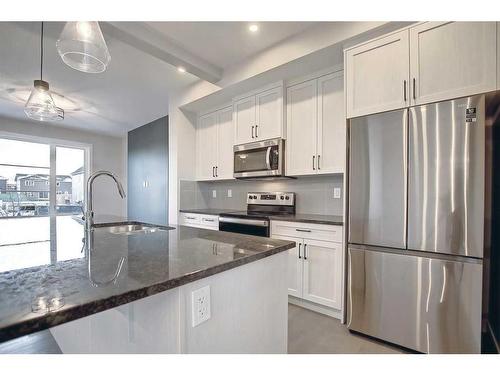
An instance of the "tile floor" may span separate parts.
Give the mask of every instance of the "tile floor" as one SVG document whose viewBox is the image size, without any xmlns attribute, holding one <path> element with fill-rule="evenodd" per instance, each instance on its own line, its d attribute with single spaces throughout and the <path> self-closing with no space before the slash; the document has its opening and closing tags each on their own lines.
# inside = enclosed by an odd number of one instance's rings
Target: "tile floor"
<svg viewBox="0 0 500 375">
<path fill-rule="evenodd" d="M 399 354 L 404 353 L 401 349 L 358 335 L 350 333 L 347 328 L 336 319 L 296 306 L 289 303 L 288 346 L 288 353 L 293 354 L 372 354 L 378 353 L 385 354 Z M 29 354 L 39 353 L 49 354 L 61 352 L 50 331 L 46 330 L 9 341 L 0 345 L 0 354 L 18 353 Z"/>
<path fill-rule="evenodd" d="M 394 347 L 365 337 L 360 335 L 350 333 L 346 326 L 341 324 L 339 320 L 296 306 L 289 303 L 288 334 L 288 354 L 401 354 L 406 353 L 400 348 Z"/>
</svg>

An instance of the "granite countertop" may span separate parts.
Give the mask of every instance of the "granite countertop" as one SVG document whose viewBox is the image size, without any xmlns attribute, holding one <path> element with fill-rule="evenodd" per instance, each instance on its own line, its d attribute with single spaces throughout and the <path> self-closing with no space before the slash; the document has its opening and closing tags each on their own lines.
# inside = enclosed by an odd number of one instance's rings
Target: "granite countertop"
<svg viewBox="0 0 500 375">
<path fill-rule="evenodd" d="M 69 216 L 60 216 L 54 219 L 43 217 L 0 219 L 0 342 L 45 329 L 143 298 L 293 248 L 294 242 L 179 226 L 168 230 L 124 235 L 111 233 L 107 227 L 96 227 L 93 232 L 93 251 L 82 250 L 83 227 L 81 223 Z"/>
<path fill-rule="evenodd" d="M 239 210 L 233 209 L 223 209 L 211 208 L 208 208 L 204 209 L 180 209 L 179 211 L 182 213 L 204 214 L 209 215 L 219 215 L 224 213 L 228 213 L 237 211 Z"/>
<path fill-rule="evenodd" d="M 331 215 L 309 214 L 296 214 L 292 215 L 284 215 L 274 216 L 270 217 L 270 220 L 279 221 L 288 221 L 309 223 L 318 224 L 339 225 L 343 225 L 344 221 L 343 216 L 337 215 Z"/>
</svg>

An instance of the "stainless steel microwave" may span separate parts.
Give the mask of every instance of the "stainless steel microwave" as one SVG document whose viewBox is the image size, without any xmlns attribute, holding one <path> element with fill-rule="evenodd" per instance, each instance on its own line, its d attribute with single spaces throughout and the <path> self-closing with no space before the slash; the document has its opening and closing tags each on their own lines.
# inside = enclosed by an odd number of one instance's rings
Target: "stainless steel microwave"
<svg viewBox="0 0 500 375">
<path fill-rule="evenodd" d="M 234 146 L 234 178 L 246 178 L 279 177 L 284 176 L 285 169 L 284 168 L 285 153 L 284 146 L 284 140 L 280 138 Z"/>
</svg>

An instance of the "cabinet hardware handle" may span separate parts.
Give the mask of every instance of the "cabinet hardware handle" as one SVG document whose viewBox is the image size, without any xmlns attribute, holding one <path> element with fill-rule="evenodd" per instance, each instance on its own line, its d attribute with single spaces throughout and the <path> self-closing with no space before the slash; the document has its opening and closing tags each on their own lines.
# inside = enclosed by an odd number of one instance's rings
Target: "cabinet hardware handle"
<svg viewBox="0 0 500 375">
<path fill-rule="evenodd" d="M 197 218 L 193 217 L 188 217 L 190 216 L 186 217 L 186 219 L 190 220 L 194 220 Z"/>
<path fill-rule="evenodd" d="M 252 139 L 255 138 L 254 135 L 254 127 L 253 125 L 251 131 Z"/>
<path fill-rule="evenodd" d="M 307 255 L 306 250 L 307 244 L 304 244 L 304 260 L 307 260 Z"/>
<path fill-rule="evenodd" d="M 204 218 L 203 220 L 209 222 L 214 222 L 214 219 L 208 219 Z"/>
<path fill-rule="evenodd" d="M 218 177 L 218 166 L 216 166 L 215 169 L 215 177 Z"/>
<path fill-rule="evenodd" d="M 255 125 L 255 138 L 258 138 L 258 125 Z"/>
<path fill-rule="evenodd" d="M 309 233 L 311 232 L 311 230 L 303 229 L 301 229 L 297 228 L 296 231 L 300 232 L 304 232 Z"/>
<path fill-rule="evenodd" d="M 404 100 L 406 103 L 407 99 L 407 82 L 408 81 L 404 80 Z"/>
<path fill-rule="evenodd" d="M 320 166 L 320 155 L 318 155 L 317 158 L 317 169 L 320 170 L 321 169 Z"/>
<path fill-rule="evenodd" d="M 298 258 L 301 259 L 302 258 L 301 255 L 301 243 L 299 243 L 298 252 Z"/>
<path fill-rule="evenodd" d="M 413 78 L 413 99 L 416 99 L 416 80 L 417 79 Z"/>
<path fill-rule="evenodd" d="M 215 166 L 213 166 L 213 174 L 212 172 L 214 178 L 215 176 Z"/>
<path fill-rule="evenodd" d="M 313 170 L 316 170 L 315 165 L 315 157 L 313 154 L 312 160 L 312 164 Z"/>
</svg>

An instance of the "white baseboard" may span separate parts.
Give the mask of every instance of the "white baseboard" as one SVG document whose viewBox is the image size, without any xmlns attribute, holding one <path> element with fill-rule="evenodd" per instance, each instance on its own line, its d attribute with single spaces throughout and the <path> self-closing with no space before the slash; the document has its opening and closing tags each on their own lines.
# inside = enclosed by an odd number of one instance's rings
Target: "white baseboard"
<svg viewBox="0 0 500 375">
<path fill-rule="evenodd" d="M 334 308 L 327 307 L 308 301 L 292 296 L 288 296 L 288 302 L 290 303 L 325 315 L 341 320 L 342 314 L 340 310 L 332 309 Z"/>
</svg>

